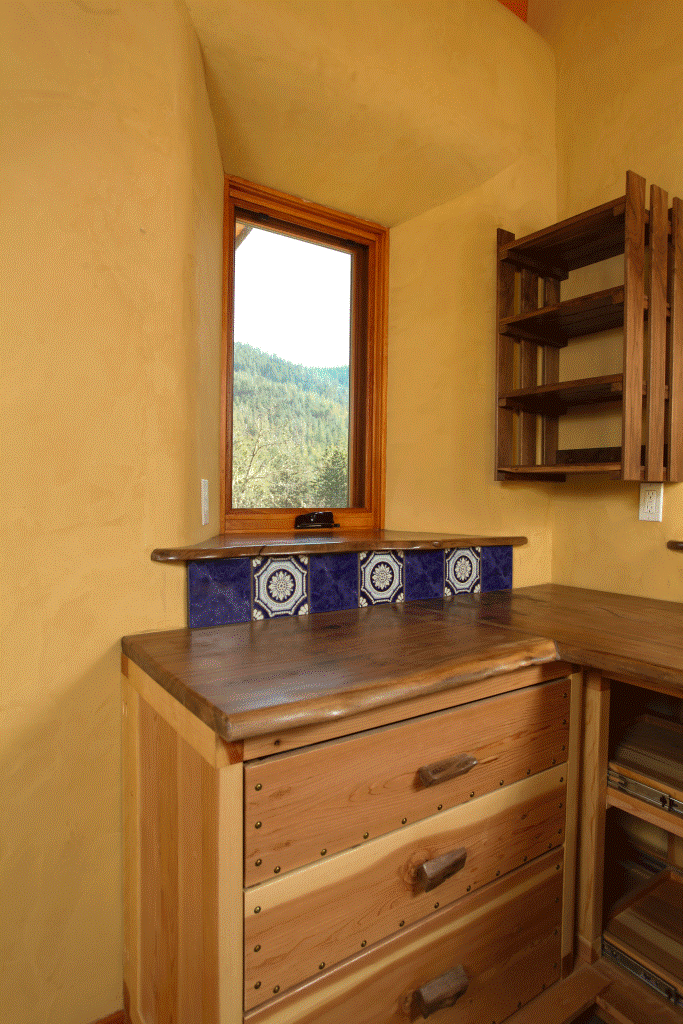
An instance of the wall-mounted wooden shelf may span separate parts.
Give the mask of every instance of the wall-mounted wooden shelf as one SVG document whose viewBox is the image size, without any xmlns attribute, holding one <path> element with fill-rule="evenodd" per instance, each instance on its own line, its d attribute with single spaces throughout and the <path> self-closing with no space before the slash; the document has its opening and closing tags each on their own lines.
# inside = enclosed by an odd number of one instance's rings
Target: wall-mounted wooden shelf
<svg viewBox="0 0 683 1024">
<path fill-rule="evenodd" d="M 669 211 L 667 193 L 653 184 L 650 189 L 650 210 L 645 207 L 645 179 L 628 171 L 625 196 L 520 239 L 505 230 L 498 230 L 497 462 L 496 479 L 564 479 L 568 474 L 605 473 L 627 480 L 683 480 L 683 204 L 675 197 Z M 558 449 L 559 417 L 571 409 L 599 405 L 620 408 L 623 440 L 618 450 L 587 450 L 589 457 L 562 459 Z M 623 329 L 623 373 L 561 382 L 558 352 L 576 338 L 594 335 L 616 328 Z M 624 254 L 624 285 L 561 301 L 560 285 L 574 269 Z"/>
</svg>

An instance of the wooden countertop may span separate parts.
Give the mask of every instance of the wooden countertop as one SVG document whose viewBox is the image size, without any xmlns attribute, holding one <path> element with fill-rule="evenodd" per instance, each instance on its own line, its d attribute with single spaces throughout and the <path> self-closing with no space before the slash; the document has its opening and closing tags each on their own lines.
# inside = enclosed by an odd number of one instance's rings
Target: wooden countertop
<svg viewBox="0 0 683 1024">
<path fill-rule="evenodd" d="M 347 611 L 279 618 L 229 626 L 152 633 L 123 638 L 122 652 L 228 742 L 338 718 L 533 665 L 558 660 L 554 642 L 485 623 L 469 621 L 455 602 L 441 600 L 380 605 Z"/>
<path fill-rule="evenodd" d="M 527 543 L 527 538 L 522 536 L 504 536 L 498 537 L 469 534 L 434 534 L 385 530 L 367 531 L 351 531 L 339 529 L 315 529 L 311 530 L 294 530 L 277 534 L 222 534 L 197 544 L 179 548 L 159 548 L 152 551 L 151 560 L 164 562 L 202 561 L 232 557 L 258 557 L 291 554 L 318 554 L 386 550 L 408 550 L 503 546 L 519 546 Z"/>
<path fill-rule="evenodd" d="M 520 632 L 552 638 L 562 659 L 586 667 L 646 681 L 683 695 L 683 604 L 549 584 L 540 586 L 457 597 L 456 602 L 468 615 L 468 621 L 509 626 Z"/>
<path fill-rule="evenodd" d="M 150 633 L 123 638 L 123 653 L 227 741 L 334 719 L 532 665 L 559 660 L 650 683 L 656 688 L 683 696 L 683 604 L 650 600 L 581 589 L 550 585 L 461 597 L 454 600 L 386 604 L 349 611 L 281 618 L 229 626 Z"/>
</svg>

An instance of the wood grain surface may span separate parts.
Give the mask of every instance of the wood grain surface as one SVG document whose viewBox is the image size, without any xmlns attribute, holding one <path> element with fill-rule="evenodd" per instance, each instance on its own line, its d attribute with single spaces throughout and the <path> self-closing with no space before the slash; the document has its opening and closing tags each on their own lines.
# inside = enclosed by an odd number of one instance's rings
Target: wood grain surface
<svg viewBox="0 0 683 1024">
<path fill-rule="evenodd" d="M 245 885 L 250 885 L 290 870 L 427 817 L 441 809 L 459 805 L 566 761 L 569 726 L 569 680 L 561 680 L 489 698 L 460 707 L 296 751 L 245 764 Z M 468 774 L 425 788 L 418 775 L 423 760 L 463 751 L 474 754 L 479 762 Z"/>
<path fill-rule="evenodd" d="M 656 600 L 551 584 L 478 595 L 462 595 L 455 599 L 463 609 L 470 609 L 471 621 L 495 623 L 537 636 L 545 636 L 554 639 L 560 657 L 567 661 L 622 678 L 649 683 L 677 696 L 683 695 L 683 603 Z"/>
<path fill-rule="evenodd" d="M 335 529 L 292 530 L 274 535 L 272 531 L 248 534 L 221 534 L 194 545 L 176 548 L 157 548 L 152 553 L 151 560 L 167 562 L 199 561 L 231 557 L 262 557 L 267 555 L 340 553 L 350 551 L 438 549 L 489 546 L 519 546 L 527 543 L 526 537 L 444 533 L 436 534 L 382 530 L 351 530 Z"/>
<path fill-rule="evenodd" d="M 474 1024 L 503 1019 L 559 978 L 560 942 L 559 934 L 562 875 L 562 855 L 555 851 L 515 871 L 514 882 L 502 878 L 437 912 L 428 919 L 401 930 L 375 946 L 325 972 L 323 976 L 295 988 L 245 1015 L 245 1024 L 371 1024 L 404 1024 L 413 1018 L 410 1011 L 414 990 L 462 964 L 469 978 L 468 989 L 454 1007 L 440 1011 L 437 1019 L 444 1024 Z"/>
<path fill-rule="evenodd" d="M 508 787 L 396 831 L 358 848 L 250 889 L 245 894 L 245 1005 L 247 1009 L 268 998 L 277 984 L 282 991 L 310 976 L 316 976 L 320 961 L 330 965 L 411 924 L 552 849 L 563 845 L 567 787 L 562 768 L 554 768 Z M 417 883 L 418 869 L 424 862 L 455 849 L 464 851 L 462 868 L 428 892 L 421 891 Z"/>
<path fill-rule="evenodd" d="M 177 630 L 123 638 L 123 653 L 223 738 L 231 741 L 288 728 L 332 720 L 528 667 L 557 660 L 554 642 L 485 623 L 470 622 L 454 601 L 436 601 L 379 605 L 350 611 L 271 619 L 223 627 Z"/>
</svg>

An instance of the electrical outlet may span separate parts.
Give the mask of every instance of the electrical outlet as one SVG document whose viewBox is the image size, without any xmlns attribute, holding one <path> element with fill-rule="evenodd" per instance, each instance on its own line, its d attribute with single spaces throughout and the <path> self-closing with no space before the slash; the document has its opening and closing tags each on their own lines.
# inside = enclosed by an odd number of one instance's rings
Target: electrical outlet
<svg viewBox="0 0 683 1024">
<path fill-rule="evenodd" d="M 640 487 L 639 519 L 645 521 L 662 521 L 663 495 L 663 483 L 642 483 Z"/>
<path fill-rule="evenodd" d="M 201 505 L 202 525 L 206 526 L 209 522 L 209 483 L 208 479 L 201 479 Z"/>
</svg>

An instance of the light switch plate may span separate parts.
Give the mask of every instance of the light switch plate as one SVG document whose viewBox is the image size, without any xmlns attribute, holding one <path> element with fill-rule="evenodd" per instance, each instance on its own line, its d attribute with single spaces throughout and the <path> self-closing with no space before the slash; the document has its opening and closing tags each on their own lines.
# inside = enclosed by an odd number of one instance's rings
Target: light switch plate
<svg viewBox="0 0 683 1024">
<path fill-rule="evenodd" d="M 640 491 L 639 519 L 645 521 L 662 521 L 663 495 L 663 483 L 641 483 Z"/>
<path fill-rule="evenodd" d="M 201 478 L 201 503 L 202 525 L 208 525 L 209 521 L 209 480 Z"/>
</svg>

